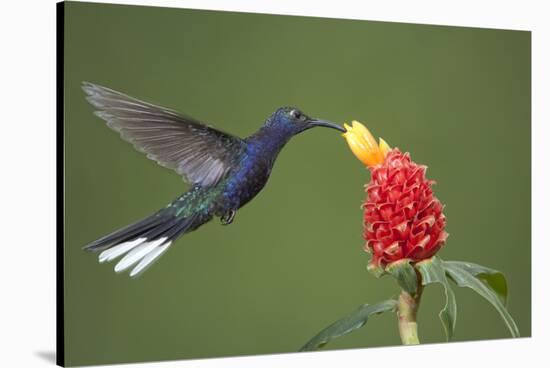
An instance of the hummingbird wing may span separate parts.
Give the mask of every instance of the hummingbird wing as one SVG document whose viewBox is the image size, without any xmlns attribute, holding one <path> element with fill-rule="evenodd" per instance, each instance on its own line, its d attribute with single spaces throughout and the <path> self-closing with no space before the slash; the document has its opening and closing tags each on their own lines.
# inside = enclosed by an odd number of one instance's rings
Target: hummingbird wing
<svg viewBox="0 0 550 368">
<path fill-rule="evenodd" d="M 131 143 L 139 151 L 145 153 L 148 157 L 163 166 L 174 170 L 188 182 L 205 187 L 215 185 L 240 158 L 244 151 L 246 143 L 241 139 L 208 126 L 192 118 L 183 115 L 173 110 L 144 102 L 108 88 L 84 81 L 82 87 L 87 96 L 87 100 L 98 110 L 94 113 L 107 122 L 108 126 L 119 133 L 122 138 Z"/>
</svg>

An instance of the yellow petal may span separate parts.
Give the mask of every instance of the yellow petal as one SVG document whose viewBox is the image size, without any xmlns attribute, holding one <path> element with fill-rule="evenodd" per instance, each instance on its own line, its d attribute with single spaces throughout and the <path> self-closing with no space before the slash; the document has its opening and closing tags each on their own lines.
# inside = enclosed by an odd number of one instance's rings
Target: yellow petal
<svg viewBox="0 0 550 368">
<path fill-rule="evenodd" d="M 358 140 L 356 136 L 352 135 L 351 135 L 347 137 L 347 141 L 350 148 L 354 155 L 362 162 L 366 165 L 368 166 L 370 161 L 370 157 L 369 152 L 363 144 Z"/>
<path fill-rule="evenodd" d="M 353 119 L 352 124 L 353 129 L 361 138 L 361 139 L 365 141 L 368 148 L 370 149 L 374 149 L 378 146 L 375 139 L 370 132 L 364 125 L 359 122 Z"/>
<path fill-rule="evenodd" d="M 364 164 L 369 167 L 373 167 L 383 163 L 386 155 L 391 149 L 387 143 L 382 139 L 380 137 L 379 144 L 378 144 L 375 139 L 367 128 L 359 122 L 354 120 L 351 127 L 345 123 L 344 124 L 346 131 L 342 136 L 346 139 L 349 146 L 354 155 Z"/>
</svg>

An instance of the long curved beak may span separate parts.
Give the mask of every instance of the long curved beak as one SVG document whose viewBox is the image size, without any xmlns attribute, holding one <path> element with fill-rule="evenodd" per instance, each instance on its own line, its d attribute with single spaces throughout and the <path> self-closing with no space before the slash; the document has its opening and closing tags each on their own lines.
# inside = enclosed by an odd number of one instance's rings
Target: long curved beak
<svg viewBox="0 0 550 368">
<path fill-rule="evenodd" d="M 347 129 L 345 129 L 339 125 L 325 120 L 313 119 L 309 121 L 307 125 L 307 129 L 319 126 L 319 127 L 323 127 L 332 128 L 340 131 L 345 133 Z"/>
</svg>

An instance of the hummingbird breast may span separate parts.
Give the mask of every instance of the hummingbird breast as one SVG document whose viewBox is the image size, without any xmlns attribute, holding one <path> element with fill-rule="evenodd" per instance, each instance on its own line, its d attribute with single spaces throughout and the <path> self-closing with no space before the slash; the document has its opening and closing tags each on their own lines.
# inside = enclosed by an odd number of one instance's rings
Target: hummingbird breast
<svg viewBox="0 0 550 368">
<path fill-rule="evenodd" d="M 221 212 L 229 210 L 235 210 L 243 206 L 256 196 L 264 187 L 270 175 L 273 164 L 272 160 L 265 157 L 249 151 L 244 156 L 236 167 L 229 172 L 222 195 L 222 204 Z"/>
</svg>

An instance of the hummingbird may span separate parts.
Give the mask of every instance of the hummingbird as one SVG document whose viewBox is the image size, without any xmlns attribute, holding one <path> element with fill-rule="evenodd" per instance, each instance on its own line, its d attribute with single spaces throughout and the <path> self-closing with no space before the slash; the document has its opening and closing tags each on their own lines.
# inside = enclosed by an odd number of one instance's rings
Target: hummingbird
<svg viewBox="0 0 550 368">
<path fill-rule="evenodd" d="M 329 121 L 312 118 L 294 107 L 281 107 L 271 114 L 260 128 L 249 137 L 241 138 L 224 132 L 184 114 L 134 98 L 106 87 L 83 81 L 82 87 L 88 101 L 96 110 L 94 114 L 106 122 L 107 126 L 119 133 L 121 138 L 162 166 L 173 170 L 190 184 L 190 189 L 153 214 L 102 237 L 86 245 L 84 249 L 99 253 L 99 263 L 111 261 L 123 256 L 114 267 L 115 273 L 131 269 L 130 278 L 139 275 L 164 253 L 178 237 L 197 229 L 217 216 L 223 225 L 232 224 L 237 210 L 254 198 L 266 185 L 277 157 L 281 150 L 292 137 L 313 127 L 325 127 L 345 132 L 344 128 Z"/>
</svg>

